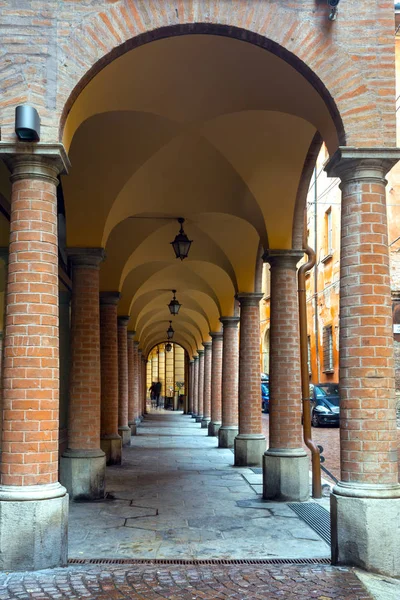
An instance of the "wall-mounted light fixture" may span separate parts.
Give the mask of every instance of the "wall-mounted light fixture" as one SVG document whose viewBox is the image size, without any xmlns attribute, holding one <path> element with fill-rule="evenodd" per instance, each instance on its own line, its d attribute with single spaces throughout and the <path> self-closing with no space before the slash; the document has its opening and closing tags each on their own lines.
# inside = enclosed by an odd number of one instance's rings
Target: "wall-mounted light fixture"
<svg viewBox="0 0 400 600">
<path fill-rule="evenodd" d="M 173 298 L 168 305 L 170 313 L 175 316 L 176 315 L 178 314 L 180 309 L 182 305 L 180 304 L 176 298 L 175 293 L 176 295 L 176 290 L 172 290 L 173 296 Z"/>
<path fill-rule="evenodd" d="M 187 257 L 193 240 L 189 240 L 183 229 L 183 224 L 185 220 L 184 218 L 179 218 L 177 219 L 181 226 L 179 232 L 171 244 L 173 247 L 176 257 L 183 260 Z"/>
<path fill-rule="evenodd" d="M 172 344 L 168 342 L 165 346 L 166 353 L 167 352 L 171 352 L 172 348 Z"/>
<path fill-rule="evenodd" d="M 27 105 L 20 105 L 16 107 L 15 114 L 15 132 L 19 140 L 25 142 L 36 142 L 40 140 L 40 120 L 38 112 L 34 107 Z"/>
</svg>

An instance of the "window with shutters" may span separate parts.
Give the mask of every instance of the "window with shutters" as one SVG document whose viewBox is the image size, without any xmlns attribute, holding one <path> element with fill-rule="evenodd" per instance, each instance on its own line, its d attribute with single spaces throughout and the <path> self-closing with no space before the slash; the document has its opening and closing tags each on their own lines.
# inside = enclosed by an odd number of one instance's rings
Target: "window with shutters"
<svg viewBox="0 0 400 600">
<path fill-rule="evenodd" d="M 324 327 L 323 332 L 323 366 L 324 372 L 330 372 L 334 370 L 333 355 L 333 345 L 332 326 L 330 325 Z"/>
</svg>

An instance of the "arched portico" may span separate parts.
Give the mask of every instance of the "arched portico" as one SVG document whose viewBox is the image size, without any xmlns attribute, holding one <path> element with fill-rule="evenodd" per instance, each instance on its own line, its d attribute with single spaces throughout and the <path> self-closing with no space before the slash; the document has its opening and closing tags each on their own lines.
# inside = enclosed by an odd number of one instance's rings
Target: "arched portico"
<svg viewBox="0 0 400 600">
<path fill-rule="evenodd" d="M 70 412 L 70 422 L 79 434 L 77 443 L 64 452 L 63 462 L 85 464 L 85 468 L 70 468 L 63 482 L 74 497 L 78 482 L 94 499 L 103 493 L 104 452 L 100 448 L 100 348 L 103 331 L 97 308 L 99 295 L 121 295 L 114 317 L 125 324 L 119 328 L 118 405 L 125 404 L 124 431 L 142 416 L 145 381 L 139 350 L 147 357 L 153 346 L 163 342 L 171 319 L 177 340 L 187 352 L 188 385 L 194 414 L 226 443 L 226 431 L 235 432 L 236 465 L 260 465 L 265 444 L 257 417 L 260 411 L 258 291 L 255 286 L 261 244 L 272 267 L 271 322 L 276 362 L 271 361 L 271 428 L 276 444 L 267 451 L 266 496 L 286 500 L 307 499 L 308 465 L 301 447 L 300 382 L 296 354 L 296 262 L 302 256 L 300 238 L 308 173 L 319 135 L 329 147 L 332 172 L 342 175 L 350 207 L 353 196 L 346 183 L 357 181 L 359 198 L 381 213 L 383 176 L 397 158 L 391 127 L 394 119 L 382 111 L 380 102 L 363 106 L 363 99 L 371 94 L 371 84 L 348 56 L 333 47 L 352 83 L 352 94 L 341 94 L 337 70 L 328 70 L 317 49 L 322 32 L 307 24 L 299 37 L 293 11 L 276 2 L 268 14 L 246 15 L 253 28 L 239 28 L 244 16 L 236 16 L 227 28 L 227 3 L 223 3 L 217 24 L 207 24 L 180 5 L 177 20 L 198 20 L 196 24 L 165 23 L 167 11 L 160 11 L 157 23 L 147 26 L 144 14 L 120 3 L 86 19 L 80 32 L 73 35 L 79 49 L 86 34 L 99 42 L 82 54 L 82 63 L 60 88 L 56 116 L 47 117 L 44 142 L 34 146 L 3 143 L 0 149 L 13 176 L 10 263 L 27 272 L 41 273 L 44 253 L 56 254 L 56 236 L 46 240 L 47 224 L 40 202 L 47 202 L 54 217 L 56 176 L 60 173 L 67 223 L 67 245 L 83 278 L 72 281 L 74 300 L 72 311 L 78 359 L 72 359 L 81 389 L 74 403 L 85 402 L 85 388 L 90 388 L 91 399 L 85 415 L 82 409 Z M 368 461 L 363 439 L 357 447 L 359 469 L 343 464 L 344 484 L 335 491 L 335 560 L 390 571 L 369 556 L 367 525 L 356 533 L 365 539 L 366 554 L 361 559 L 346 550 L 344 531 L 352 504 L 380 500 L 394 513 L 400 509 L 393 451 L 377 445 L 381 461 Z M 377 396 L 369 377 L 385 378 L 387 395 L 383 418 L 391 432 L 393 412 L 390 355 L 386 366 L 368 365 L 376 375 L 349 372 L 345 386 L 342 449 L 349 454 L 352 424 L 358 423 L 361 431 L 368 421 L 361 405 L 352 406 L 361 381 L 377 420 Z M 8 276 L 5 381 L 20 379 L 10 354 L 17 345 L 15 310 L 31 315 L 26 303 L 36 303 L 33 289 L 14 290 L 20 269 L 11 268 Z M 7 458 L 3 458 L 2 483 L 7 494 L 7 486 L 56 485 L 55 450 L 48 458 L 49 482 L 38 473 L 17 476 Z M 345 216 L 341 243 L 352 245 L 353 256 L 373 269 L 375 259 L 363 244 L 363 223 L 347 223 Z M 169 244 L 178 231 L 177 217 L 185 217 L 185 231 L 194 242 L 186 261 L 176 262 Z M 239 373 L 239 400 L 220 392 L 218 381 L 233 364 Z M 18 211 L 37 210 L 42 255 L 38 257 L 32 221 L 24 221 Z M 90 303 L 91 347 L 85 348 L 79 324 L 84 317 L 84 303 Z M 338 145 L 375 146 L 381 132 L 388 150 L 354 151 Z M 213 369 L 213 353 L 223 324 L 222 368 Z M 169 292 L 175 289 L 182 307 L 177 317 L 168 313 Z M 54 318 L 53 302 L 40 296 L 38 314 Z M 280 412 L 290 394 L 299 399 L 292 415 L 285 419 Z M 5 405 L 11 410 L 14 399 L 13 386 L 5 385 Z M 65 503 L 65 490 L 59 486 L 48 502 Z M 359 125 L 355 114 L 368 114 L 373 131 Z M 63 146 L 53 137 L 57 124 L 72 167 L 67 177 L 68 160 Z M 296 471 L 289 492 L 282 473 Z M 237 300 L 240 304 L 240 344 L 234 344 L 238 321 Z M 283 15 L 288 29 L 268 24 Z M 27 251 L 18 235 L 22 230 L 32 245 Z M 14 452 L 5 434 L 3 457 Z M 65 561 L 64 551 L 42 567 Z M 328 52 L 334 45 L 328 33 L 323 48 Z M 358 310 L 343 292 L 347 304 L 342 310 Z M 48 380 L 43 353 L 40 376 Z M 374 299 L 367 316 L 377 318 Z M 281 372 L 292 358 L 283 386 Z M 385 269 L 385 239 L 381 239 L 382 261 Z M 51 334 L 43 329 L 43 348 Z M 385 306 L 387 288 L 380 292 Z M 224 414 L 233 421 L 224 427 Z M 22 445 L 21 456 L 31 452 Z M 281 300 L 286 285 L 288 297 Z"/>
</svg>

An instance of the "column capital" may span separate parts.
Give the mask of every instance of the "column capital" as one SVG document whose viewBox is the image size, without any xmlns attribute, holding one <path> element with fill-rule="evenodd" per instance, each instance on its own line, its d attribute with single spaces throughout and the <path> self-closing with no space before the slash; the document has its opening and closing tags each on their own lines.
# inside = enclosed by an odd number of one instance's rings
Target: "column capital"
<svg viewBox="0 0 400 600">
<path fill-rule="evenodd" d="M 135 350 L 136 348 L 139 354 L 140 351 L 140 353 L 143 351 L 139 350 L 139 343 L 138 341 L 134 341 L 133 343 Z M 135 335 L 135 332 L 128 332 L 128 338 L 130 334 L 133 334 L 132 337 Z"/>
<path fill-rule="evenodd" d="M 390 169 L 400 160 L 400 149 L 395 147 L 391 148 L 367 148 L 339 147 L 324 167 L 329 177 L 339 177 L 344 182 L 362 179 L 370 179 L 379 180 L 385 184 L 385 176 Z"/>
<path fill-rule="evenodd" d="M 67 173 L 70 165 L 67 153 L 63 145 L 59 143 L 54 144 L 42 143 L 14 143 L 4 142 L 0 144 L 0 158 L 2 158 L 11 172 L 11 181 L 14 182 L 23 179 L 34 179 L 47 180 L 56 185 L 58 184 L 58 175 L 62 173 Z"/>
<path fill-rule="evenodd" d="M 122 315 L 117 317 L 118 326 L 120 326 L 127 327 L 130 317 L 129 315 Z"/>
<path fill-rule="evenodd" d="M 207 342 L 203 342 L 203 344 L 202 344 L 205 350 L 208 348 L 211 348 L 212 344 L 212 341 L 205 341 Z"/>
<path fill-rule="evenodd" d="M 240 317 L 232 316 L 226 317 L 224 316 L 219 319 L 222 324 L 223 324 L 224 328 L 228 328 L 229 327 L 233 328 L 237 328 L 238 325 L 240 321 Z"/>
<path fill-rule="evenodd" d="M 240 293 L 236 294 L 236 297 L 239 302 L 241 307 L 246 306 L 258 306 L 261 299 L 263 298 L 264 294 L 260 292 L 251 292 L 247 293 Z"/>
<path fill-rule="evenodd" d="M 219 339 L 223 340 L 223 331 L 214 332 L 209 332 L 209 334 L 211 337 L 213 341 Z"/>
<path fill-rule="evenodd" d="M 101 263 L 105 257 L 105 252 L 103 248 L 90 248 L 72 247 L 67 249 L 67 253 L 68 257 L 74 266 L 94 268 L 98 269 Z"/>
<path fill-rule="evenodd" d="M 198 353 L 199 357 L 198 355 L 199 359 L 203 354 L 204 356 L 204 350 L 200 349 L 198 349 Z"/>
<path fill-rule="evenodd" d="M 199 358 L 199 356 L 198 355 L 194 355 L 193 358 L 194 362 L 198 360 Z"/>
<path fill-rule="evenodd" d="M 100 300 L 100 304 L 105 305 L 117 305 L 120 299 L 121 295 L 119 292 L 115 291 L 103 291 L 99 293 Z"/>
<path fill-rule="evenodd" d="M 277 267 L 296 270 L 297 268 L 297 263 L 303 258 L 304 254 L 304 250 L 286 249 L 279 249 L 277 250 L 269 249 L 264 253 L 263 258 L 264 262 L 268 262 L 272 268 Z"/>
<path fill-rule="evenodd" d="M 133 340 L 136 333 L 136 332 L 131 330 L 127 332 L 128 340 Z M 136 343 L 137 345 L 139 345 L 139 342 L 134 342 L 134 347 Z"/>
<path fill-rule="evenodd" d="M 189 364 L 193 364 L 194 363 L 194 359 L 193 358 L 189 360 Z"/>
</svg>

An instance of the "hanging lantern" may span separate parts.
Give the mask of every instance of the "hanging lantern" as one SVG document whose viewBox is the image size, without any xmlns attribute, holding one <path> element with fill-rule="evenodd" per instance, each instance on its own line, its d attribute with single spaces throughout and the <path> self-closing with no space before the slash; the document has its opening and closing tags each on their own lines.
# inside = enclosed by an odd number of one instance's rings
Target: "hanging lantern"
<svg viewBox="0 0 400 600">
<path fill-rule="evenodd" d="M 170 312 L 174 316 L 178 314 L 180 309 L 181 305 L 176 298 L 175 293 L 176 295 L 176 290 L 172 290 L 173 294 L 173 298 L 168 305 Z"/>
<path fill-rule="evenodd" d="M 168 342 L 165 346 L 166 353 L 167 352 L 171 352 L 172 348 L 172 344 Z"/>
<path fill-rule="evenodd" d="M 167 339 L 169 340 L 173 338 L 174 333 L 175 333 L 173 328 L 172 327 L 172 321 L 169 321 L 170 325 L 166 332 L 167 334 Z"/>
<path fill-rule="evenodd" d="M 188 238 L 183 229 L 183 224 L 186 219 L 180 218 L 177 219 L 181 225 L 179 233 L 171 244 L 173 247 L 176 257 L 181 259 L 181 260 L 185 259 L 188 255 L 192 241 L 188 239 Z"/>
</svg>

